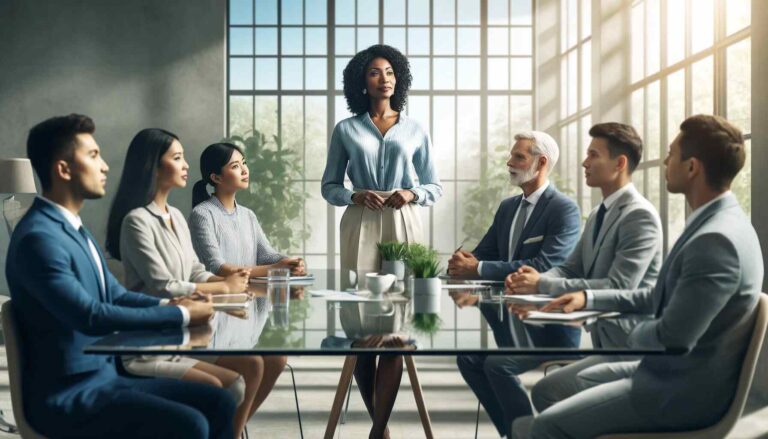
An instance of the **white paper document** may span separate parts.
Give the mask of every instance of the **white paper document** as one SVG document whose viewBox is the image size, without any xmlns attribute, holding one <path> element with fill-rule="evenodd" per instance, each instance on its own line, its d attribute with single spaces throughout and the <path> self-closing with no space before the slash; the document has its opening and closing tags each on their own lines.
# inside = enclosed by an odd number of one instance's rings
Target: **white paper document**
<svg viewBox="0 0 768 439">
<path fill-rule="evenodd" d="M 213 303 L 213 309 L 216 311 L 223 311 L 234 310 L 247 309 L 250 305 L 250 301 L 246 302 L 242 302 L 232 303 L 234 302 L 226 303 Z"/>
<path fill-rule="evenodd" d="M 583 320 L 592 317 L 597 317 L 604 313 L 600 311 L 575 311 L 570 313 L 552 312 L 531 311 L 526 319 L 527 320 L 534 320 L 541 321 L 545 320 L 565 322 Z"/>
<path fill-rule="evenodd" d="M 503 296 L 505 301 L 511 303 L 523 304 L 536 305 L 544 305 L 556 299 L 548 295 L 537 294 L 535 295 L 507 295 Z"/>
<path fill-rule="evenodd" d="M 329 301 L 341 301 L 362 302 L 373 301 L 378 299 L 372 299 L 363 295 L 359 295 L 351 292 L 340 291 L 336 290 L 312 290 L 309 294 L 313 297 L 320 297 L 325 299 Z"/>
<path fill-rule="evenodd" d="M 315 279 L 314 275 L 310 274 L 305 276 L 291 276 L 289 279 L 289 283 L 294 284 L 309 284 L 313 283 Z M 257 277 L 249 279 L 251 283 L 262 284 L 267 284 L 269 279 L 265 276 L 261 277 Z"/>
<path fill-rule="evenodd" d="M 472 284 L 444 284 L 440 287 L 443 289 L 452 290 L 456 289 L 460 290 L 477 289 L 485 289 L 490 288 L 486 285 Z"/>
</svg>

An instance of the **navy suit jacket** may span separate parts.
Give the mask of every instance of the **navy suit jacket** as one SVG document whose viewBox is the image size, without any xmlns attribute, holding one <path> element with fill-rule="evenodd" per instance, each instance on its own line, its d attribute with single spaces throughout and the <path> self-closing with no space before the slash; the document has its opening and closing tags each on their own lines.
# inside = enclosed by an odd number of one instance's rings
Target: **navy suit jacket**
<svg viewBox="0 0 768 439">
<path fill-rule="evenodd" d="M 509 242 L 512 222 L 522 199 L 522 194 L 502 201 L 495 215 L 494 220 L 488 231 L 473 252 L 476 258 L 482 262 L 482 279 L 502 280 L 510 273 L 525 265 L 531 266 L 541 273 L 563 263 L 571 253 L 578 240 L 580 229 L 580 212 L 575 203 L 559 191 L 551 184 L 541 195 L 522 232 L 521 238 L 513 252 L 512 262 L 508 262 L 509 258 Z"/>
<path fill-rule="evenodd" d="M 13 232 L 7 256 L 6 274 L 19 326 L 20 341 L 23 349 L 25 402 L 32 407 L 53 403 L 60 398 L 49 398 L 53 392 L 60 394 L 67 392 L 66 384 L 72 375 L 95 371 L 116 375 L 113 359 L 107 356 L 83 354 L 83 348 L 102 336 L 118 330 L 176 328 L 183 324 L 182 312 L 174 306 L 158 306 L 159 299 L 139 293 L 130 292 L 120 285 L 108 270 L 103 255 L 99 252 L 104 273 L 106 289 L 102 287 L 97 268 L 85 239 L 67 220 L 57 207 L 49 202 L 38 198 Z"/>
</svg>

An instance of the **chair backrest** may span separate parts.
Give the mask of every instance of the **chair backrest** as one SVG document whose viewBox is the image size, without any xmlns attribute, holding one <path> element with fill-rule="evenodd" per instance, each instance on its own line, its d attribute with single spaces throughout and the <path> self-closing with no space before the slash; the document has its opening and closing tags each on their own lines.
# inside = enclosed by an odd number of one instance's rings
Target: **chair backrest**
<svg viewBox="0 0 768 439">
<path fill-rule="evenodd" d="M 721 433 L 724 438 L 737 422 L 744 410 L 752 384 L 761 350 L 768 327 L 768 295 L 762 292 L 755 311 L 756 316 L 751 338 L 747 351 L 744 357 L 735 395 L 730 407 L 721 421 L 711 428 L 721 427 L 716 430 Z"/>
<path fill-rule="evenodd" d="M 755 312 L 756 316 L 750 342 L 743 360 L 736 391 L 730 407 L 721 420 L 712 426 L 697 431 L 669 433 L 612 434 L 602 436 L 598 439 L 649 439 L 653 438 L 686 439 L 717 439 L 726 437 L 740 418 L 745 406 L 757 366 L 760 353 L 768 327 L 768 295 L 761 293 Z"/>
<path fill-rule="evenodd" d="M 28 424 L 25 415 L 23 401 L 22 376 L 23 367 L 23 356 L 21 351 L 22 347 L 19 339 L 18 328 L 12 306 L 12 301 L 8 300 L 1 305 L 0 316 L 5 342 L 10 382 L 11 398 L 14 416 L 18 430 L 23 438 L 44 438 L 39 434 Z"/>
</svg>

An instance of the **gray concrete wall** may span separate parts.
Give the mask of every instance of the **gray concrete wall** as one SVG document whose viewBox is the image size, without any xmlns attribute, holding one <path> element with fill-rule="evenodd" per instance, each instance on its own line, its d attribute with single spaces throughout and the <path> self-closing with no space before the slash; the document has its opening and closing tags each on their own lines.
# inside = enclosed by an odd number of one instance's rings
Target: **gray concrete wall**
<svg viewBox="0 0 768 439">
<path fill-rule="evenodd" d="M 225 133 L 226 65 L 226 0 L 97 0 L 85 1 L 3 0 L 0 4 L 0 157 L 25 157 L 27 132 L 31 126 L 51 116 L 75 112 L 92 116 L 97 128 L 95 136 L 110 167 L 106 198 L 86 204 L 81 216 L 103 246 L 109 206 L 122 172 L 122 161 L 131 138 L 141 129 L 149 127 L 165 128 L 179 134 L 191 167 L 190 186 L 171 195 L 171 203 L 188 213 L 191 202 L 191 182 L 199 178 L 198 159 L 205 145 L 222 138 Z M 0 232 L 0 260 L 3 268 L 8 239 L 3 226 Z M 0 279 L 0 292 L 6 291 L 4 269 Z"/>
</svg>

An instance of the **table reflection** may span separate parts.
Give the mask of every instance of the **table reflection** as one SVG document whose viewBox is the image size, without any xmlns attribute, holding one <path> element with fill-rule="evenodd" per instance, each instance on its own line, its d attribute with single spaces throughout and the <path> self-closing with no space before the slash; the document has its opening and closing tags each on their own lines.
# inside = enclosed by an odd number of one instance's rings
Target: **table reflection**
<svg viewBox="0 0 768 439">
<path fill-rule="evenodd" d="M 193 328 L 186 334 L 179 330 L 122 332 L 105 337 L 86 349 L 87 353 L 110 354 L 139 354 L 162 353 L 171 350 L 198 355 L 294 354 L 307 355 L 341 355 L 369 350 L 374 352 L 410 349 L 417 355 L 454 355 L 468 353 L 546 355 L 558 354 L 580 356 L 592 353 L 621 355 L 669 353 L 661 350 L 631 350 L 623 347 L 603 346 L 580 348 L 535 348 L 525 338 L 527 324 L 509 316 L 502 295 L 502 287 L 497 285 L 476 285 L 460 280 L 443 280 L 443 285 L 454 285 L 431 298 L 433 302 L 421 305 L 411 297 L 412 288 L 408 280 L 398 282 L 386 293 L 376 297 L 365 291 L 344 292 L 335 290 L 340 274 L 334 271 L 316 271 L 314 281 L 291 285 L 252 284 L 248 291 L 252 298 L 244 309 L 217 313 L 207 328 Z M 613 329 L 637 325 L 637 317 L 623 316 L 595 324 L 596 330 L 609 334 Z M 425 309 L 439 312 L 421 312 Z"/>
</svg>

